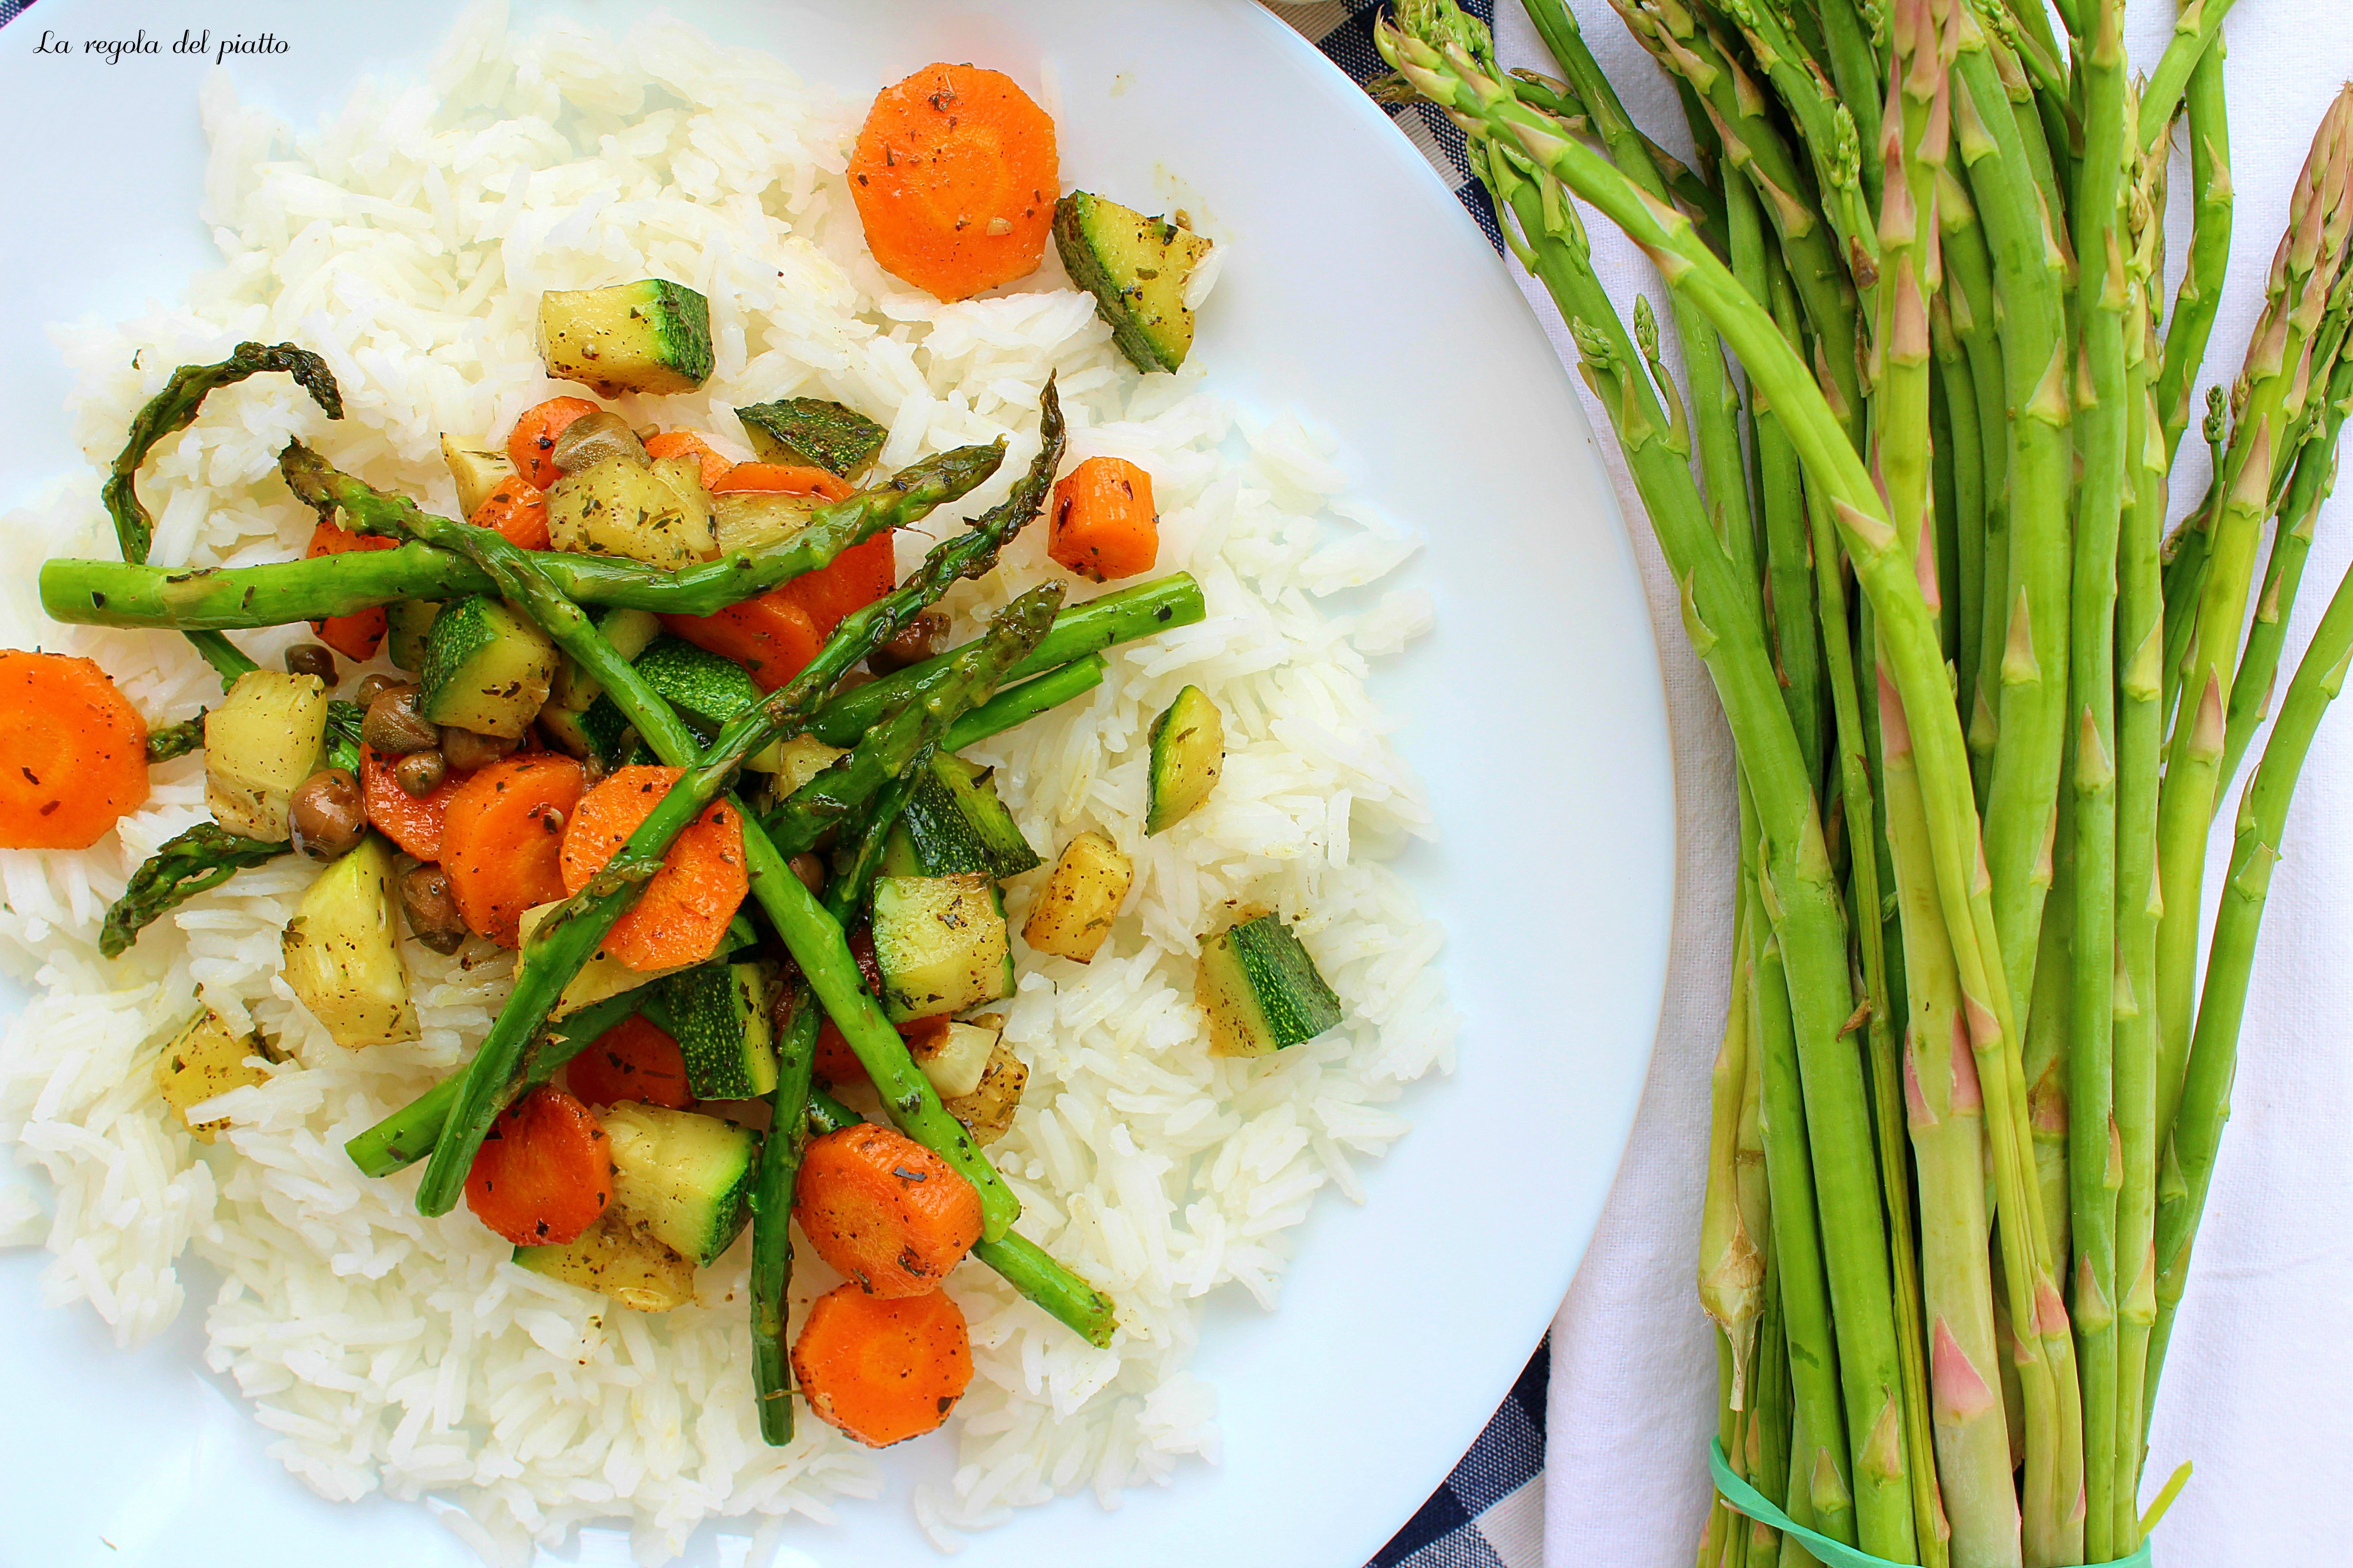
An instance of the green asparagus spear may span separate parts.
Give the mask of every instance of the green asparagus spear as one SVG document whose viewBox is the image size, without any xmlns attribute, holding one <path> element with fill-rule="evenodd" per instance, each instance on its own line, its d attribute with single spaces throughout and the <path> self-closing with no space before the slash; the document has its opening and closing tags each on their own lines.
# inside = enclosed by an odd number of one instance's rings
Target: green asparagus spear
<svg viewBox="0 0 2353 1568">
<path fill-rule="evenodd" d="M 138 869 L 103 920 L 100 940 L 100 952 L 109 957 L 120 956 L 134 943 L 139 931 L 180 903 L 221 884 L 240 868 L 259 865 L 292 850 L 290 843 L 255 840 L 232 834 L 210 821 L 202 821 L 175 837 Z"/>
<path fill-rule="evenodd" d="M 152 729 L 147 736 L 146 759 L 151 765 L 169 761 L 203 748 L 205 711 L 201 710 L 190 719 Z"/>
<path fill-rule="evenodd" d="M 790 1026 L 778 1033 L 778 1082 L 770 1098 L 770 1131 L 763 1143 L 749 1201 L 753 1236 L 750 1288 L 755 1399 L 764 1441 L 779 1447 L 792 1441 L 794 1423 L 789 1352 L 786 1341 L 787 1297 L 793 1257 L 790 1225 L 795 1180 L 809 1134 L 807 1112 L 820 1010 L 805 990 L 796 990 Z"/>
<path fill-rule="evenodd" d="M 137 495 L 137 472 L 156 443 L 191 425 L 210 392 L 261 373 L 289 374 L 332 421 L 343 415 L 340 392 L 323 359 L 288 342 L 273 346 L 244 342 L 223 363 L 179 367 L 133 419 L 126 442 L 102 489 L 102 500 L 113 521 L 124 563 L 131 567 L 144 566 L 153 540 L 153 519 Z M 187 639 L 220 675 L 225 688 L 256 665 L 217 632 L 190 631 Z"/>
<path fill-rule="evenodd" d="M 43 607 L 53 618 L 69 623 L 190 629 L 263 626 L 341 615 L 403 599 L 441 599 L 498 592 L 492 577 L 460 554 L 412 542 L 392 549 L 250 567 L 176 571 L 133 564 L 59 559 L 44 562 L 41 575 Z M 1000 444 L 961 447 L 916 462 L 887 481 L 817 510 L 804 529 L 772 552 L 731 556 L 670 573 L 615 557 L 553 552 L 533 552 L 533 560 L 559 592 L 578 604 L 625 606 L 671 614 L 709 615 L 829 563 L 839 552 L 887 529 L 908 526 L 987 481 L 1003 460 Z"/>
<path fill-rule="evenodd" d="M 2186 121 L 2193 192 L 2193 228 L 2189 258 L 2166 332 L 2156 385 L 2168 465 L 2189 423 L 2195 381 L 2202 364 L 2226 277 L 2234 206 L 2225 96 L 2224 51 L 2219 43 L 2204 54 L 2187 81 Z"/>
</svg>

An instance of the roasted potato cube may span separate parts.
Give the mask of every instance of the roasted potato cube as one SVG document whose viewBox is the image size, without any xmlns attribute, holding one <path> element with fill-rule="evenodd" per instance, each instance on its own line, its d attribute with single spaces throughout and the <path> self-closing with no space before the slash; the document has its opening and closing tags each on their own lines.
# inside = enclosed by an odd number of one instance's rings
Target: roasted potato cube
<svg viewBox="0 0 2353 1568">
<path fill-rule="evenodd" d="M 1024 940 L 1035 950 L 1088 963 L 1100 949 L 1134 881 L 1134 862 L 1101 832 L 1089 831 L 1079 834 L 1066 846 L 1039 891 L 1023 929 Z"/>
<path fill-rule="evenodd" d="M 269 1073 L 250 1058 L 270 1058 L 270 1052 L 259 1035 L 237 1036 L 218 1014 L 206 1007 L 161 1049 L 152 1071 L 159 1093 L 177 1119 L 201 1142 L 211 1144 L 218 1132 L 231 1124 L 226 1118 L 199 1123 L 189 1121 L 190 1109 L 230 1089 L 267 1081 Z"/>
</svg>

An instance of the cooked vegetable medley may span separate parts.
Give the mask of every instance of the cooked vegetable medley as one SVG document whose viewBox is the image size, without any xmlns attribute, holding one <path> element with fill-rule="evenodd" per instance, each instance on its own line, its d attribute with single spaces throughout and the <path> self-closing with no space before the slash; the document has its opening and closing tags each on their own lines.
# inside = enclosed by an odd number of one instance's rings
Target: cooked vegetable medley
<svg viewBox="0 0 2353 1568">
<path fill-rule="evenodd" d="M 197 718 L 152 729 L 90 660 L 0 650 L 0 845 L 86 847 L 146 800 L 148 768 L 201 748 L 211 822 L 172 841 L 135 875 L 105 926 L 110 954 L 185 900 L 292 849 L 324 863 L 283 931 L 284 983 L 343 1048 L 418 1037 L 406 943 L 471 963 L 513 952 L 513 991 L 461 1071 L 346 1145 L 371 1176 L 421 1164 L 420 1213 L 469 1209 L 533 1271 L 647 1312 L 695 1301 L 697 1276 L 750 1227 L 758 1414 L 770 1443 L 792 1436 L 792 1378 L 819 1417 L 877 1447 L 939 1426 L 973 1375 L 963 1315 L 940 1285 L 970 1255 L 1095 1345 L 1116 1331 L 1109 1300 L 1012 1232 L 1021 1205 L 982 1152 L 1013 1124 L 1029 1073 L 990 1006 L 1014 994 L 1022 963 L 1093 959 L 1136 878 L 1129 854 L 1103 832 L 1033 846 L 966 747 L 1090 691 L 1106 674 L 1101 650 L 1203 618 L 1201 588 L 1181 573 L 1064 607 L 1071 587 L 1149 573 L 1159 542 L 1149 472 L 1108 455 L 1071 464 L 1052 380 L 1040 392 L 1040 448 L 999 502 L 901 571 L 897 536 L 996 477 L 1006 445 L 965 447 L 880 473 L 889 413 L 798 395 L 743 406 L 736 433 L 661 427 L 642 400 L 700 387 L 714 370 L 709 300 L 676 280 L 650 277 L 540 297 L 539 343 L 548 376 L 586 388 L 534 403 L 507 429 L 445 433 L 454 517 L 341 471 L 298 439 L 283 448 L 280 473 L 318 520 L 302 563 L 164 574 L 144 564 L 149 526 L 134 482 L 148 448 L 217 389 L 258 373 L 291 374 L 332 420 L 342 405 L 326 364 L 300 347 L 246 344 L 223 364 L 185 367 L 139 421 L 108 491 L 124 561 L 50 563 L 45 601 L 62 617 L 183 631 L 222 676 L 223 697 Z M 1185 280 L 1210 242 L 1089 193 L 1060 192 L 1053 122 L 1006 77 L 968 66 L 933 66 L 879 95 L 852 160 L 852 190 L 876 259 L 906 282 L 954 300 L 1027 276 L 1050 232 L 1140 369 L 1175 370 L 1193 338 Z M 1218 1052 L 1252 1055 L 1311 1037 L 1340 1015 L 1289 928 L 1270 915 L 1206 938 L 1202 990 Z M 155 1092 L 196 1138 L 212 1142 L 237 1116 L 199 1107 L 300 1066 L 203 1006 L 154 1058 Z M 1213 796 L 1223 755 L 1219 710 L 1190 686 L 1152 731 L 1150 833 L 1172 831 Z M 1020 595 L 959 645 L 942 595 L 987 572 L 1050 503 L 1049 553 L 1072 574 Z M 818 1300 L 786 1353 L 791 1222 L 849 1285 Z M 283 671 L 257 668 L 224 632 L 309 623 Z M 1034 878 L 1022 943 L 1012 941 L 1003 884 Z M 831 1091 L 870 1098 L 880 1121 L 856 1117 Z"/>
</svg>

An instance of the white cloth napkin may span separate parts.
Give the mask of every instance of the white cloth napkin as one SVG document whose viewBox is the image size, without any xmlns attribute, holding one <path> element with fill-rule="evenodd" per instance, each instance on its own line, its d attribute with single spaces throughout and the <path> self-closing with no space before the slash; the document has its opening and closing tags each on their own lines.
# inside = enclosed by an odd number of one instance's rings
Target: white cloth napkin
<svg viewBox="0 0 2353 1568">
<path fill-rule="evenodd" d="M 2196 1476 L 2157 1534 L 2159 1561 L 2213 1568 L 2270 1568 L 2341 1561 L 2353 1531 L 2353 1495 L 2338 1476 L 2353 1430 L 2353 711 L 2328 718 L 2306 765 L 2272 890 L 2250 1000 L 2233 1110 L 2159 1399 L 2144 1502 L 2182 1458 L 2196 1461 Z M 1677 920 L 1656 1053 L 1633 1134 L 1601 1224 L 1554 1328 L 1546 1458 L 1546 1562 L 1554 1568 L 1686 1568 L 1710 1494 L 1704 1447 L 1715 1428 L 1715 1357 L 1693 1288 L 1707 1113 L 1707 1078 L 1726 998 L 1735 829 L 1730 745 L 1706 675 L 1686 647 L 1670 580 L 1598 407 L 1588 405 L 1641 558 L 1666 675 L 1678 784 Z M 2247 0 L 2227 22 L 2237 208 L 2230 290 L 2213 335 L 2209 383 L 2237 374 L 2295 176 L 2322 111 L 2353 65 L 2353 12 L 2343 0 Z M 1644 128 L 1678 153 L 1689 145 L 1671 89 L 1603 0 L 1570 0 L 1594 50 Z M 2295 657 L 2353 553 L 2353 504 L 2341 498 L 2325 511 L 2288 639 Z M 1664 290 L 1642 258 L 1598 217 L 1590 223 L 1598 268 L 1621 306 Z M 1504 64 L 1553 69 L 1515 0 L 1500 0 L 1497 33 Z M 2143 68 L 2157 59 L 2176 13 L 2171 0 L 2133 0 L 2129 43 Z M 2193 431 L 2175 479 L 2177 517 L 2203 487 L 2207 461 Z M 1523 275 L 1534 308 L 1567 359 L 1574 353 L 1549 299 Z M 2227 829 L 2215 835 L 2208 915 L 2228 851 Z M 2176 200 L 2174 252 L 2178 275 L 2188 204 Z"/>
</svg>

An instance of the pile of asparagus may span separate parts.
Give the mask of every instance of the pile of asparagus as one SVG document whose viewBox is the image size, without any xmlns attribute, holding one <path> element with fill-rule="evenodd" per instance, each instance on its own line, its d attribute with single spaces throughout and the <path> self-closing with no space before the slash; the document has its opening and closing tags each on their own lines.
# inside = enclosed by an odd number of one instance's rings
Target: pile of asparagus
<svg viewBox="0 0 2353 1568">
<path fill-rule="evenodd" d="M 1721 1335 L 1721 1445 L 1730 1471 L 1809 1529 L 1888 1562 L 1968 1567 L 2112 1562 L 2139 1549 L 2147 1423 L 2224 1121 L 2253 945 L 2305 748 L 2353 657 L 2353 586 L 2341 586 L 2290 682 L 2238 810 L 2230 875 L 2199 988 L 2200 914 L 2210 825 L 2264 717 L 2352 384 L 2353 96 L 2331 107 L 2299 182 L 2242 378 L 2203 419 L 2214 480 L 2168 539 L 2168 482 L 2221 289 L 2232 213 L 2220 0 L 2189 0 L 2160 59 L 2137 78 L 2121 45 L 2123 0 L 1611 0 L 1680 95 L 1697 155 L 1686 168 L 1633 123 L 1560 0 L 1525 0 L 1564 79 L 1498 69 L 1486 32 L 1448 0 L 1400 0 L 1377 41 L 1408 89 L 1455 117 L 1514 253 L 1556 299 L 1620 441 L 1736 742 L 1742 851 L 1731 1005 L 1717 1068 L 1698 1284 Z M 1630 331 L 1595 277 L 1577 199 L 1621 226 L 1671 289 L 1667 324 L 1640 305 Z M 1811 1561 L 1799 1541 L 1717 1502 L 1699 1549 L 1706 1566 Z M 2194 239 L 2168 315 L 2163 284 L 2168 159 L 2176 125 L 2186 128 Z M 1681 335 L 1685 386 L 1665 371 L 1663 331 Z"/>
<path fill-rule="evenodd" d="M 41 581 L 44 607 L 60 621 L 180 630 L 229 685 L 254 666 L 222 633 L 343 614 L 373 604 L 449 593 L 495 593 L 530 619 L 607 693 L 651 752 L 683 774 L 601 872 L 549 914 L 522 943 L 512 994 L 465 1069 L 347 1142 L 348 1156 L 372 1176 L 425 1163 L 416 1205 L 429 1215 L 456 1207 L 476 1153 L 499 1114 L 608 1029 L 648 1005 L 650 990 L 633 991 L 553 1020 L 555 1001 L 661 863 L 671 838 L 723 796 L 742 826 L 753 900 L 797 969 L 790 1024 L 778 1032 L 780 1071 L 752 1197 L 754 1370 L 764 1436 L 788 1443 L 794 1428 L 786 1329 L 793 1182 L 807 1138 L 858 1120 L 811 1082 L 820 1010 L 833 1020 L 872 1081 L 888 1119 L 966 1176 L 980 1197 L 984 1230 L 973 1256 L 1093 1345 L 1108 1345 L 1117 1326 L 1111 1300 L 1011 1229 L 1022 1205 L 960 1122 L 949 1112 L 866 986 L 846 936 L 915 773 L 935 750 L 965 747 L 1086 692 L 1104 678 L 1102 649 L 1202 617 L 1199 584 L 1178 573 L 1063 611 L 1060 583 L 1031 589 L 997 613 L 977 640 L 860 687 L 842 679 L 961 581 L 992 571 L 1004 546 L 1039 514 L 1064 450 L 1064 424 L 1050 378 L 1040 397 L 1040 451 L 997 506 L 936 545 L 893 591 L 846 618 L 805 670 L 703 743 L 588 618 L 584 603 L 702 615 L 759 594 L 886 530 L 911 524 L 982 485 L 1003 463 L 1005 442 L 958 448 L 923 460 L 817 513 L 782 546 L 668 573 L 618 560 L 524 551 L 491 530 L 435 515 L 338 469 L 299 441 L 284 449 L 280 469 L 294 495 L 344 529 L 401 541 L 399 547 L 279 565 L 173 572 L 146 564 L 151 526 L 135 479 L 152 446 L 193 421 L 208 394 L 263 371 L 291 374 L 333 419 L 341 400 L 323 362 L 291 345 L 245 344 L 222 363 L 184 367 L 138 416 L 105 494 L 124 560 L 46 562 Z M 136 875 L 107 919 L 108 952 L 123 951 L 145 923 L 242 868 L 291 851 L 203 825 L 166 845 Z M 733 794 L 743 762 L 776 740 L 805 733 L 848 750 L 763 816 Z M 830 834 L 840 839 L 822 902 L 787 865 Z M 202 744 L 195 721 L 157 731 L 153 761 Z"/>
</svg>

